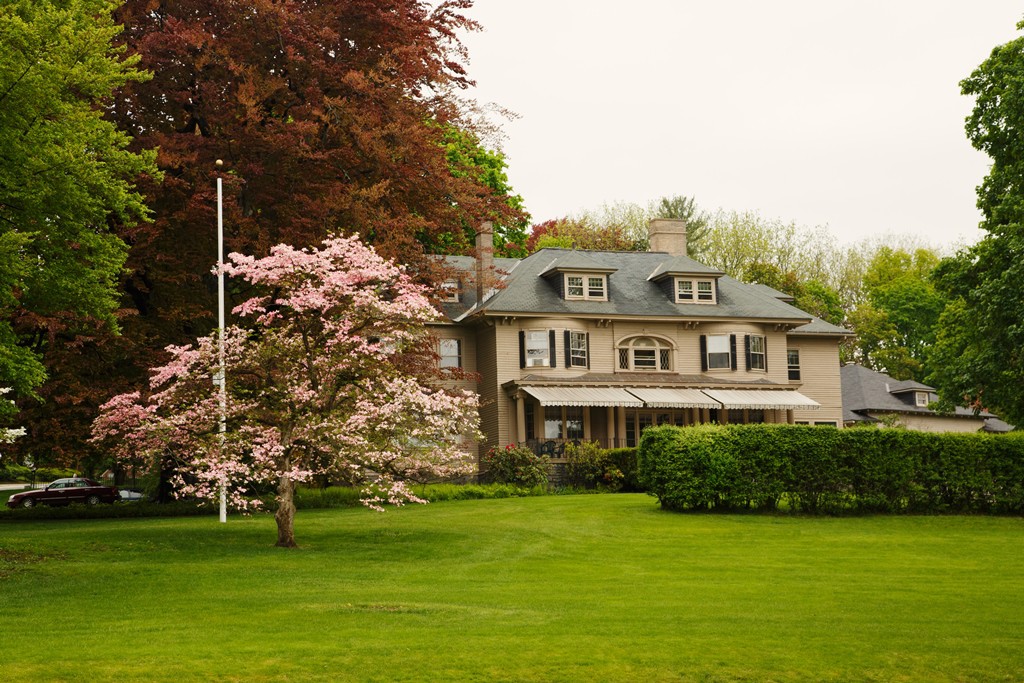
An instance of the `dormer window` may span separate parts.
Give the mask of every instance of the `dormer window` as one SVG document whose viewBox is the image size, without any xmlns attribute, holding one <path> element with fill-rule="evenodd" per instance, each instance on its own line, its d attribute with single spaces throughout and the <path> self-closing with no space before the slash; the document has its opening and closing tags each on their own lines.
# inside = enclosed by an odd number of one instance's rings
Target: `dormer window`
<svg viewBox="0 0 1024 683">
<path fill-rule="evenodd" d="M 915 392 L 915 400 L 916 406 L 921 407 L 927 407 L 929 403 L 929 398 L 928 393 L 924 392 Z"/>
<path fill-rule="evenodd" d="M 460 302 L 460 285 L 457 279 L 451 278 L 453 279 L 448 279 L 443 282 L 440 289 L 439 297 L 442 302 L 455 303 Z"/>
<path fill-rule="evenodd" d="M 587 253 L 571 251 L 560 255 L 539 275 L 549 281 L 563 300 L 584 301 L 609 301 L 609 276 L 616 272 L 616 268 L 610 267 Z"/>
<path fill-rule="evenodd" d="M 679 277 L 675 279 L 676 287 L 676 303 L 693 303 L 714 304 L 716 299 L 715 294 L 715 284 L 713 279 L 700 279 Z"/>
<path fill-rule="evenodd" d="M 570 300 L 596 300 L 603 301 L 607 300 L 607 276 L 602 274 L 571 274 L 565 273 L 565 299 Z"/>
</svg>

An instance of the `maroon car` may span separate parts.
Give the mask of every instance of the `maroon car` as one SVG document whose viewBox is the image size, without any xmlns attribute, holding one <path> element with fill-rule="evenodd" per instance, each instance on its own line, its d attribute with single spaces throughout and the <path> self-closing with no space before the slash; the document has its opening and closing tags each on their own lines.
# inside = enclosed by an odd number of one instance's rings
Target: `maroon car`
<svg viewBox="0 0 1024 683">
<path fill-rule="evenodd" d="M 67 505 L 73 503 L 82 503 L 92 505 L 100 503 L 113 503 L 119 499 L 119 493 L 117 488 L 103 485 L 95 481 L 84 478 L 65 478 L 56 480 L 42 489 L 31 490 L 15 494 L 7 500 L 7 506 L 13 508 L 18 507 L 31 508 L 38 504 L 55 505 Z"/>
</svg>

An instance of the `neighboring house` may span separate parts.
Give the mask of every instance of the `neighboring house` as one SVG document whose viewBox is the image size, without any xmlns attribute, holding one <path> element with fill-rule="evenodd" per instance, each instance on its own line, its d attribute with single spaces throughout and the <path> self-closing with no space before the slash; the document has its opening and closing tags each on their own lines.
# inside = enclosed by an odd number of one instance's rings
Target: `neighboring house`
<svg viewBox="0 0 1024 683">
<path fill-rule="evenodd" d="M 682 221 L 656 220 L 651 222 L 651 252 L 616 252 L 543 249 L 523 259 L 492 259 L 490 227 L 485 223 L 477 242 L 478 257 L 446 257 L 447 264 L 459 275 L 444 285 L 446 320 L 436 328 L 442 365 L 477 374 L 478 380 L 469 383 L 481 396 L 481 427 L 486 439 L 481 448 L 523 442 L 558 456 L 565 441 L 594 440 L 607 447 L 634 446 L 644 428 L 653 424 L 738 423 L 797 423 L 842 426 L 842 405 L 839 382 L 839 341 L 850 333 L 795 308 L 773 289 L 744 284 L 687 257 L 685 225 Z"/>
<path fill-rule="evenodd" d="M 846 426 L 861 424 L 876 424 L 881 425 L 893 422 L 910 429 L 933 432 L 972 432 L 981 431 L 1004 432 L 1009 431 L 1013 428 L 986 411 L 977 412 L 958 406 L 953 414 L 940 414 L 928 407 L 938 399 L 935 389 L 915 381 L 898 381 L 887 375 L 856 364 L 847 364 L 840 369 L 843 403 L 843 421 Z"/>
</svg>

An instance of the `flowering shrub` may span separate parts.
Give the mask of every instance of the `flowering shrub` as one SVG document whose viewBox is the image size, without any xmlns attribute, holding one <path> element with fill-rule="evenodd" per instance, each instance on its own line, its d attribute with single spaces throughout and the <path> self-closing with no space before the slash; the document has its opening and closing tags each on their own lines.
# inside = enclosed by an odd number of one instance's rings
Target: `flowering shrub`
<svg viewBox="0 0 1024 683">
<path fill-rule="evenodd" d="M 549 478 L 549 461 L 547 456 L 537 455 L 529 447 L 510 444 L 503 448 L 491 448 L 484 457 L 481 465 L 481 478 L 488 482 L 512 484 L 529 488 L 546 485 Z"/>
<path fill-rule="evenodd" d="M 568 443 L 565 450 L 565 456 L 567 460 L 565 468 L 565 484 L 572 487 L 591 489 L 595 488 L 613 491 L 617 491 L 622 487 L 625 477 L 607 451 L 602 449 L 594 442 L 584 442 L 577 445 Z"/>
</svg>

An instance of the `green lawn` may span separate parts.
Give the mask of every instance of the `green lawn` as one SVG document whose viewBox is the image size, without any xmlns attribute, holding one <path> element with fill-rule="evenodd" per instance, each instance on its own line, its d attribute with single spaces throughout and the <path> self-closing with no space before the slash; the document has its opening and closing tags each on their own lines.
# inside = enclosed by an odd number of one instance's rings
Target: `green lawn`
<svg viewBox="0 0 1024 683">
<path fill-rule="evenodd" d="M 276 549 L 272 517 L 199 518 L 11 522 L 0 524 L 0 680 L 9 681 L 447 681 L 1024 681 L 1024 519 L 969 517 L 800 518 L 748 515 L 683 515 L 661 512 L 652 498 L 641 495 L 584 495 L 440 503 L 377 514 L 363 509 L 301 511 L 297 517 L 298 551 Z"/>
</svg>

